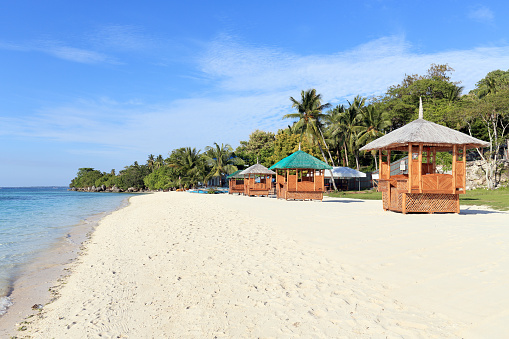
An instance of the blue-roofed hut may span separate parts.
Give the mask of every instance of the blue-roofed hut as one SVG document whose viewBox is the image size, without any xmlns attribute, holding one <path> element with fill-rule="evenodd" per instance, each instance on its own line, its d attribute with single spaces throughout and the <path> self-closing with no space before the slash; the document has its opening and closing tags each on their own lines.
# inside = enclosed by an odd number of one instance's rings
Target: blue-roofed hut
<svg viewBox="0 0 509 339">
<path fill-rule="evenodd" d="M 325 190 L 324 179 L 325 169 L 332 169 L 332 167 L 307 153 L 299 150 L 268 168 L 276 172 L 276 190 L 277 198 L 283 199 L 310 200 L 323 200 L 323 193 Z"/>
</svg>

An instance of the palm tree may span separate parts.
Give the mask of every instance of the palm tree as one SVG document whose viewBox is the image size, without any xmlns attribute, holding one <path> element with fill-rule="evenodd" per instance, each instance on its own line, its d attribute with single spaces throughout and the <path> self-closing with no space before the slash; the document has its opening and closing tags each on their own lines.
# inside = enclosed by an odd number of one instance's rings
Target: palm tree
<svg viewBox="0 0 509 339">
<path fill-rule="evenodd" d="M 147 163 L 147 167 L 152 171 L 150 172 L 153 172 L 154 166 L 154 160 L 155 158 L 153 154 L 150 154 L 148 157 Z"/>
<path fill-rule="evenodd" d="M 342 124 L 342 116 L 345 111 L 344 105 L 338 105 L 330 110 L 326 112 L 325 120 L 326 124 L 326 133 L 329 143 L 332 148 L 336 150 L 338 162 L 340 158 L 341 149 L 344 149 L 343 166 L 348 166 L 348 153 L 346 147 L 346 141 Z"/>
<path fill-rule="evenodd" d="M 185 147 L 175 150 L 168 162 L 168 166 L 176 168 L 179 174 L 179 185 L 183 184 L 190 187 L 195 186 L 206 177 L 205 164 L 204 158 L 196 148 Z"/>
<path fill-rule="evenodd" d="M 445 94 L 445 98 L 447 101 L 449 106 L 451 106 L 454 102 L 459 100 L 461 96 L 461 94 L 464 88 L 463 86 L 453 86 L 455 87 L 451 87 Z"/>
<path fill-rule="evenodd" d="M 387 112 L 383 112 L 378 109 L 375 105 L 371 105 L 365 108 L 367 109 L 361 111 L 361 118 L 360 122 L 361 128 L 359 128 L 360 134 L 358 141 L 360 145 L 366 144 L 376 139 L 385 134 L 384 131 L 386 129 L 391 125 L 391 120 Z M 376 156 L 376 151 L 372 151 L 371 153 L 374 157 L 375 161 L 375 169 L 378 169 L 377 157 Z"/>
<path fill-rule="evenodd" d="M 332 136 L 337 137 L 340 133 L 343 140 L 344 140 L 343 145 L 346 154 L 350 153 L 354 154 L 356 161 L 356 167 L 359 171 L 359 163 L 358 146 L 359 132 L 362 128 L 360 122 L 366 99 L 359 96 L 356 96 L 351 104 L 348 100 L 349 107 L 339 114 L 337 118 L 336 125 L 332 127 Z M 348 159 L 347 157 L 347 166 L 349 166 Z"/>
<path fill-rule="evenodd" d="M 322 132 L 322 121 L 325 117 L 322 110 L 331 106 L 330 103 L 321 104 L 321 94 L 316 94 L 316 89 L 312 89 L 305 91 L 301 91 L 301 102 L 291 97 L 292 107 L 297 109 L 297 113 L 285 114 L 282 119 L 299 119 L 294 125 L 292 129 L 300 131 L 302 137 L 304 135 L 308 136 L 310 140 L 317 143 L 322 154 L 324 160 L 328 165 L 328 161 L 323 151 L 321 143 L 322 141 L 329 154 L 333 167 L 334 163 L 328 147 Z M 335 190 L 337 190 L 334 180 L 332 180 L 333 185 Z M 333 179 L 332 172 L 331 172 L 331 176 Z"/>
<path fill-rule="evenodd" d="M 163 155 L 158 155 L 154 162 L 154 167 L 157 169 L 162 168 L 160 167 L 164 166 L 164 160 L 162 156 Z"/>
<path fill-rule="evenodd" d="M 236 165 L 240 165 L 243 164 L 242 159 L 233 156 L 233 148 L 228 144 L 219 146 L 216 142 L 213 146 L 206 146 L 205 151 L 204 158 L 211 168 L 210 176 L 220 176 L 220 186 L 222 186 L 223 180 L 223 176 L 230 174 L 234 172 L 238 169 Z"/>
</svg>

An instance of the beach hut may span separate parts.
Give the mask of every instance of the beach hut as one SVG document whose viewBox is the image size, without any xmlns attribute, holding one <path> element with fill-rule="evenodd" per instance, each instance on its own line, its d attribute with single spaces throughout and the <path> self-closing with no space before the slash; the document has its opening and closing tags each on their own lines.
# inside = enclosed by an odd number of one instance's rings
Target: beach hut
<svg viewBox="0 0 509 339">
<path fill-rule="evenodd" d="M 238 173 L 244 177 L 244 195 L 251 196 L 268 196 L 270 191 L 272 187 L 272 176 L 276 174 L 274 171 L 267 169 L 264 165 L 256 164 Z"/>
<path fill-rule="evenodd" d="M 276 171 L 276 190 L 277 198 L 285 199 L 314 200 L 322 200 L 325 188 L 324 183 L 324 175 L 325 169 L 333 169 L 328 164 L 300 150 L 283 159 L 269 168 Z"/>
<path fill-rule="evenodd" d="M 244 177 L 239 173 L 243 170 L 238 170 L 233 173 L 226 178 L 229 180 L 229 194 L 235 194 L 233 193 L 243 194 L 244 192 Z"/>
<path fill-rule="evenodd" d="M 428 213 L 441 212 L 460 213 L 459 194 L 464 194 L 466 189 L 466 150 L 479 147 L 488 147 L 489 143 L 470 136 L 455 130 L 424 120 L 421 101 L 418 119 L 371 142 L 359 149 L 363 151 L 378 150 L 380 162 L 378 190 L 382 192 L 383 209 L 405 213 L 412 212 L 424 212 Z M 408 151 L 408 165 L 407 174 L 391 175 L 391 165 L 390 161 L 391 151 Z M 452 152 L 452 174 L 440 174 L 436 172 L 436 152 Z"/>
</svg>

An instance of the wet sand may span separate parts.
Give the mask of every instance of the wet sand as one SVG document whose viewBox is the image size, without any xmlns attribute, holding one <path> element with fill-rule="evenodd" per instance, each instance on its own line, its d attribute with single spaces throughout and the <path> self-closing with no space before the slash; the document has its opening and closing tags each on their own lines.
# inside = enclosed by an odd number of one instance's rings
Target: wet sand
<svg viewBox="0 0 509 339">
<path fill-rule="evenodd" d="M 58 288 L 59 298 L 29 320 L 25 334 L 37 338 L 91 337 L 119 338 L 186 337 L 260 337 L 379 338 L 392 337 L 453 338 L 500 337 L 509 332 L 509 313 L 505 310 L 509 299 L 509 214 L 475 207 L 462 208 L 462 214 L 406 215 L 383 211 L 380 201 L 329 198 L 321 202 L 284 201 L 274 199 L 172 192 L 132 197 L 130 205 L 104 218 L 84 246 L 83 254 L 71 266 L 71 273 Z"/>
</svg>

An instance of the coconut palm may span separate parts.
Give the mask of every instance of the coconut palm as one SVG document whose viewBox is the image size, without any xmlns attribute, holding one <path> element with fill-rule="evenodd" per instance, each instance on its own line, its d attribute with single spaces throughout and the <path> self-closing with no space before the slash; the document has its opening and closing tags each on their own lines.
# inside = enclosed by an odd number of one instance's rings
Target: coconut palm
<svg viewBox="0 0 509 339">
<path fill-rule="evenodd" d="M 190 187 L 196 186 L 201 180 L 203 183 L 206 176 L 206 170 L 205 161 L 200 152 L 194 148 L 186 147 L 175 150 L 171 155 L 168 161 L 168 166 L 172 167 L 177 169 L 179 176 L 179 185 Z"/>
<path fill-rule="evenodd" d="M 344 131 L 342 124 L 343 114 L 345 111 L 345 107 L 342 105 L 338 105 L 327 112 L 324 120 L 326 124 L 326 132 L 328 143 L 331 148 L 336 150 L 338 162 L 340 158 L 341 149 L 344 149 L 343 166 L 348 166 L 348 152 L 346 146 L 346 141 Z"/>
<path fill-rule="evenodd" d="M 219 176 L 220 178 L 220 187 L 223 183 L 223 176 L 230 174 L 234 172 L 238 169 L 236 165 L 242 165 L 243 163 L 242 159 L 233 156 L 233 148 L 228 144 L 219 146 L 216 142 L 213 146 L 206 146 L 205 151 L 204 157 L 209 166 L 212 168 L 209 175 L 210 177 Z"/>
<path fill-rule="evenodd" d="M 154 169 L 154 164 L 155 156 L 152 154 L 151 153 L 148 157 L 147 164 L 147 166 L 152 173 Z"/>
<path fill-rule="evenodd" d="M 324 137 L 322 130 L 323 125 L 322 121 L 326 115 L 322 113 L 323 109 L 330 107 L 330 103 L 322 104 L 321 101 L 321 94 L 316 94 L 316 89 L 312 89 L 305 91 L 301 91 L 301 102 L 291 97 L 292 107 L 297 109 L 297 113 L 285 114 L 282 119 L 298 119 L 293 128 L 301 133 L 301 139 L 303 135 L 308 136 L 310 140 L 318 145 L 324 160 L 328 165 L 328 161 L 325 155 L 321 143 L 323 142 L 329 154 L 329 156 L 333 166 L 335 166 L 327 144 Z M 334 180 L 332 180 L 334 189 L 337 190 Z"/>
<path fill-rule="evenodd" d="M 339 114 L 336 121 L 336 125 L 331 127 L 332 129 L 331 135 L 336 138 L 340 133 L 344 141 L 343 146 L 345 150 L 345 153 L 349 153 L 354 154 L 356 161 L 356 167 L 359 171 L 359 153 L 358 155 L 359 143 L 358 141 L 360 136 L 359 132 L 361 131 L 362 127 L 360 122 L 366 99 L 356 95 L 352 103 L 348 100 L 349 107 Z M 347 166 L 349 166 L 348 161 L 347 162 Z"/>
<path fill-rule="evenodd" d="M 163 155 L 158 155 L 154 162 L 154 165 L 155 169 L 158 169 L 162 167 L 163 165 L 164 167 L 164 160 L 162 156 Z"/>
</svg>

